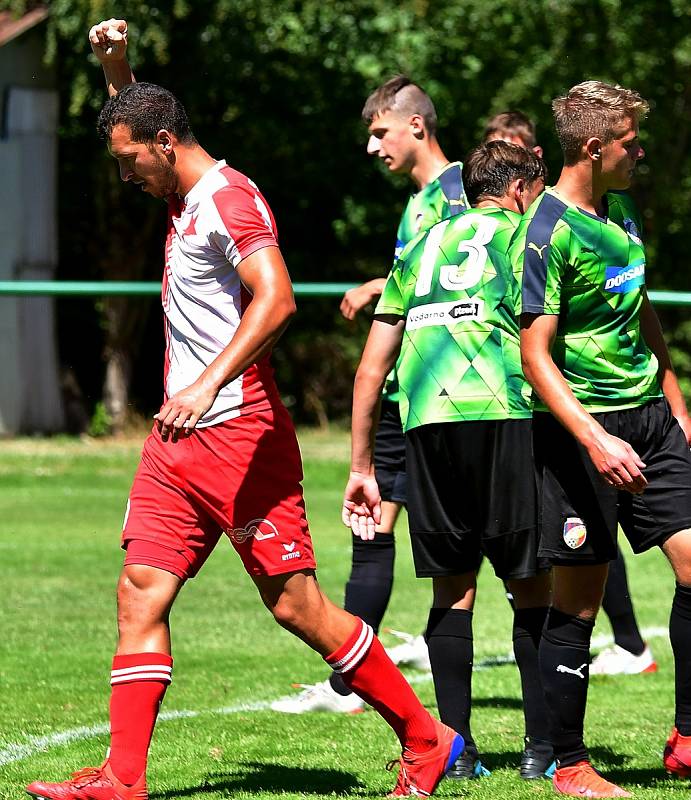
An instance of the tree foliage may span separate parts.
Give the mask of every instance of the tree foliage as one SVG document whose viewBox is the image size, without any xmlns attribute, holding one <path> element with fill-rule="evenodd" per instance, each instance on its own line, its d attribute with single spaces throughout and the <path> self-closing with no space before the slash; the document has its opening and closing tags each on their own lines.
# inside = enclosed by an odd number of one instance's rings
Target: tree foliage
<svg viewBox="0 0 691 800">
<path fill-rule="evenodd" d="M 61 151 L 61 277 L 155 278 L 160 274 L 162 209 L 118 183 L 115 169 L 92 127 L 104 97 L 101 73 L 89 53 L 86 32 L 91 24 L 114 13 L 129 18 L 131 61 L 137 75 L 170 88 L 184 101 L 199 140 L 215 157 L 224 157 L 257 181 L 276 212 L 283 250 L 294 280 L 356 281 L 386 273 L 389 266 L 396 222 L 410 186 L 384 175 L 364 154 L 365 131 L 359 115 L 367 94 L 392 73 L 405 72 L 423 85 L 434 98 L 441 123 L 440 140 L 449 158 L 460 158 L 477 142 L 488 115 L 516 107 L 535 117 L 552 175 L 557 175 L 561 158 L 552 128 L 550 101 L 570 86 L 585 79 L 598 78 L 637 88 L 653 106 L 641 137 L 647 153 L 634 190 L 645 219 L 652 288 L 685 289 L 688 284 L 686 221 L 691 210 L 691 5 L 685 0 L 533 0 L 529 3 L 512 0 L 406 0 L 398 5 L 380 0 L 209 0 L 123 1 L 117 9 L 101 0 L 52 0 L 46 58 L 56 67 L 63 96 Z M 338 318 L 337 301 L 305 301 L 276 358 L 283 389 L 294 397 L 297 416 L 312 418 L 347 414 L 352 373 L 366 325 L 351 327 Z M 156 349 L 141 341 L 144 314 L 131 304 L 111 316 L 109 345 L 125 349 L 136 362 Z M 690 376 L 691 325 L 678 313 L 669 316 L 679 367 Z"/>
</svg>

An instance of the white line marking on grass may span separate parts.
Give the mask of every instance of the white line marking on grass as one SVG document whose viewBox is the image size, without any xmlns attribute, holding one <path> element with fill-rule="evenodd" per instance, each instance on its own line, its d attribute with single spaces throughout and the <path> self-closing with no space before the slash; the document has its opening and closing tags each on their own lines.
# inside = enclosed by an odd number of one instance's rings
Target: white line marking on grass
<svg viewBox="0 0 691 800">
<path fill-rule="evenodd" d="M 515 657 L 511 651 L 504 655 L 486 657 L 474 663 L 473 668 L 474 671 L 480 671 L 502 665 L 515 663 Z M 667 627 L 651 626 L 641 630 L 642 637 L 646 640 L 657 638 L 668 638 L 670 634 Z M 600 634 L 592 638 L 591 643 L 591 650 L 597 651 L 613 644 L 613 636 L 610 634 Z"/>
<path fill-rule="evenodd" d="M 641 629 L 641 634 L 644 639 L 661 638 L 668 638 L 669 634 L 669 628 L 665 627 L 654 626 Z M 601 634 L 593 638 L 591 642 L 591 648 L 596 649 L 602 648 L 612 644 L 614 638 L 610 635 Z"/>
<path fill-rule="evenodd" d="M 0 766 L 19 761 L 49 749 L 106 734 L 110 731 L 108 723 L 89 726 L 82 726 L 41 736 L 28 736 L 25 743 L 11 743 L 0 751 Z M 172 721 L 184 718 L 193 718 L 208 714 L 228 715 L 242 712 L 267 710 L 273 701 L 250 702 L 201 711 L 189 710 L 174 710 L 161 712 L 158 718 L 159 722 Z M 474 670 L 479 671 L 514 662 L 513 654 L 486 657 L 475 663 Z M 648 627 L 640 631 L 645 639 L 668 637 L 668 629 L 661 627 Z M 592 646 L 596 649 L 611 644 L 613 640 L 611 635 L 599 635 L 592 640 Z M 408 681 L 413 684 L 423 683 L 431 680 L 431 673 L 421 673 L 407 676 Z"/>
<path fill-rule="evenodd" d="M 58 746 L 108 733 L 109 729 L 109 724 L 99 724 L 101 725 L 85 726 L 79 727 L 38 737 L 33 736 L 27 737 L 27 742 L 23 744 L 11 744 L 0 752 L 0 766 L 24 759 L 40 751 Z"/>
<path fill-rule="evenodd" d="M 89 726 L 82 726 L 42 736 L 29 736 L 24 744 L 13 743 L 0 751 L 0 766 L 21 760 L 31 756 L 38 752 L 47 750 L 54 747 L 107 734 L 110 728 L 108 723 Z M 251 711 L 266 710 L 272 701 L 253 703 L 241 703 L 236 705 L 201 711 L 187 710 L 174 710 L 161 712 L 158 716 L 158 721 L 164 722 L 184 718 L 192 718 L 207 714 L 230 714 Z"/>
</svg>

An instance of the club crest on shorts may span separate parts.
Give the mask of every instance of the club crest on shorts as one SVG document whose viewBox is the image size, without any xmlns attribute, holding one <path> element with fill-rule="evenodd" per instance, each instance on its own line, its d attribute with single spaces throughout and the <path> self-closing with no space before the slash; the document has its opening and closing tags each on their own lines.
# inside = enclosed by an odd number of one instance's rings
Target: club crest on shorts
<svg viewBox="0 0 691 800">
<path fill-rule="evenodd" d="M 259 518 L 250 521 L 243 527 L 225 529 L 229 538 L 240 545 L 252 537 L 259 541 L 276 537 L 279 533 L 274 524 L 267 519 Z"/>
<path fill-rule="evenodd" d="M 583 520 L 576 517 L 569 517 L 564 524 L 563 531 L 563 538 L 566 545 L 571 549 L 578 549 L 585 543 L 587 536 L 587 530 Z"/>
</svg>

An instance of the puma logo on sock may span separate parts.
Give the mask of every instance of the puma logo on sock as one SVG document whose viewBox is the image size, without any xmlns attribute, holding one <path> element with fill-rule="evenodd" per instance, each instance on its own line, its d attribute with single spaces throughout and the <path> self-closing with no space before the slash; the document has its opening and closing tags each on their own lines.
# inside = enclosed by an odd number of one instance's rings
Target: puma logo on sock
<svg viewBox="0 0 691 800">
<path fill-rule="evenodd" d="M 587 665 L 587 662 L 576 669 L 572 669 L 568 667 L 561 664 L 557 666 L 556 671 L 562 673 L 566 673 L 570 674 L 575 675 L 582 679 L 585 679 L 585 676 L 582 671 Z"/>
</svg>

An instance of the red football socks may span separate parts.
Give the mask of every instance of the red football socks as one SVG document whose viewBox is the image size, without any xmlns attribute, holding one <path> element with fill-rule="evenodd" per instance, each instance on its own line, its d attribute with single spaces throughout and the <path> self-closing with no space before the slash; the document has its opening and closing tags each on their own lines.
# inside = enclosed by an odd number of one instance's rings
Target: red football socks
<svg viewBox="0 0 691 800">
<path fill-rule="evenodd" d="M 168 685 L 171 681 L 173 660 L 170 655 L 158 653 L 140 653 L 114 656 L 111 675 L 112 692 L 110 706 L 111 742 L 109 760 L 112 771 L 121 782 L 129 786 L 135 784 L 146 768 L 148 751 L 159 708 Z"/>
<path fill-rule="evenodd" d="M 394 730 L 403 746 L 414 751 L 424 750 L 436 741 L 436 733 L 432 717 L 422 705 L 410 686 L 389 657 L 370 626 L 358 619 L 357 625 L 348 640 L 324 660 L 340 675 L 347 686 L 375 708 Z"/>
</svg>

